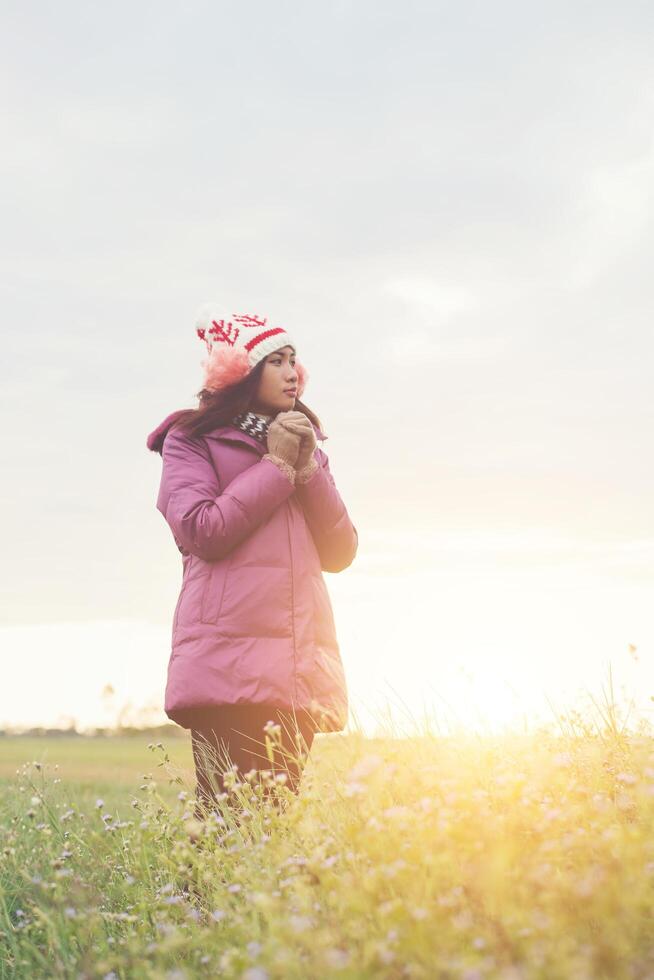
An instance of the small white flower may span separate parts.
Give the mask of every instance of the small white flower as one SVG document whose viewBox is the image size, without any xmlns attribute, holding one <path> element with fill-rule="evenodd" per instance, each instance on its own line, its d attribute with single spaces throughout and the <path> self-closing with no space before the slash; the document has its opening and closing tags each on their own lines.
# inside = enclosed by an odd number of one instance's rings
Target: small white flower
<svg viewBox="0 0 654 980">
<path fill-rule="evenodd" d="M 347 777 L 348 781 L 356 780 L 367 777 L 381 765 L 384 760 L 378 755 L 374 754 L 370 754 L 359 761 L 350 771 Z"/>
<path fill-rule="evenodd" d="M 390 949 L 382 943 L 379 943 L 377 949 L 377 954 L 379 958 L 383 963 L 387 965 L 391 963 L 395 959 L 395 955 L 394 951 Z"/>
<path fill-rule="evenodd" d="M 350 959 L 350 955 L 348 951 L 340 948 L 333 948 L 325 951 L 325 957 L 329 966 L 336 968 L 336 969 L 346 967 L 349 963 Z"/>
<path fill-rule="evenodd" d="M 310 928 L 313 924 L 310 918 L 298 915 L 292 915 L 289 920 L 292 927 L 295 932 L 303 932 Z"/>
<path fill-rule="evenodd" d="M 637 777 L 632 773 L 624 772 L 620 772 L 616 777 L 616 779 L 624 783 L 628 784 L 632 784 L 637 781 Z"/>
<path fill-rule="evenodd" d="M 410 808 L 404 805 L 395 805 L 384 809 L 383 816 L 391 818 L 404 819 L 410 816 L 411 812 Z"/>
<path fill-rule="evenodd" d="M 245 970 L 241 975 L 242 980 L 269 980 L 269 973 L 264 969 L 258 966 L 252 967 Z"/>
</svg>

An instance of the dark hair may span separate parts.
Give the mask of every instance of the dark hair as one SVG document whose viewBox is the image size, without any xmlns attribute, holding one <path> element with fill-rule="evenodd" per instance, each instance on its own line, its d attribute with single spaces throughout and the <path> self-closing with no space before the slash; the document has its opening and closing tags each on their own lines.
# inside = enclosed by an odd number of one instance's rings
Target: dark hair
<svg viewBox="0 0 654 980">
<path fill-rule="evenodd" d="M 218 427 L 229 424 L 234 417 L 249 410 L 258 389 L 260 379 L 266 362 L 266 357 L 258 362 L 249 374 L 238 382 L 216 391 L 204 388 L 197 393 L 199 408 L 182 410 L 174 424 L 191 436 L 200 436 Z M 313 424 L 322 430 L 322 426 L 316 414 L 297 398 L 294 403 L 293 409 L 306 415 Z"/>
</svg>

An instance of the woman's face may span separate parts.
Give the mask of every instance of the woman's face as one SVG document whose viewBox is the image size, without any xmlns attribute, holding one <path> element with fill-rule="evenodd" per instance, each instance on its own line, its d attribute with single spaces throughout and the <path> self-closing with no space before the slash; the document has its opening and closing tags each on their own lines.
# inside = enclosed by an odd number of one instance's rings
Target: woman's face
<svg viewBox="0 0 654 980">
<path fill-rule="evenodd" d="M 266 357 L 256 396 L 252 404 L 252 410 L 259 413 L 274 415 L 281 411 L 288 411 L 293 409 L 297 397 L 298 375 L 295 366 L 296 355 L 291 346 L 287 345 L 274 352 Z"/>
</svg>

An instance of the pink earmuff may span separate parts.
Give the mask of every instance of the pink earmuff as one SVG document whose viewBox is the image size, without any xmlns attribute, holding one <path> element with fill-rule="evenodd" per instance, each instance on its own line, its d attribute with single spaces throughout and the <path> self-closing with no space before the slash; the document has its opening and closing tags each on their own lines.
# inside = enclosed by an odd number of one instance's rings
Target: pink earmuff
<svg viewBox="0 0 654 980">
<path fill-rule="evenodd" d="M 207 358 L 201 362 L 204 372 L 204 387 L 209 390 L 218 390 L 237 383 L 245 377 L 251 370 L 247 353 L 242 350 L 220 346 L 216 346 L 211 351 Z M 300 398 L 305 390 L 309 375 L 305 366 L 297 359 L 295 363 L 298 375 L 298 398 Z"/>
<path fill-rule="evenodd" d="M 303 364 L 298 360 L 296 358 L 295 365 L 298 375 L 298 388 L 297 397 L 301 398 L 306 387 L 309 376 L 307 371 Z"/>
<path fill-rule="evenodd" d="M 246 376 L 250 370 L 247 351 L 220 346 L 216 346 L 202 363 L 205 373 L 204 387 L 210 390 L 219 390 L 236 383 Z"/>
</svg>

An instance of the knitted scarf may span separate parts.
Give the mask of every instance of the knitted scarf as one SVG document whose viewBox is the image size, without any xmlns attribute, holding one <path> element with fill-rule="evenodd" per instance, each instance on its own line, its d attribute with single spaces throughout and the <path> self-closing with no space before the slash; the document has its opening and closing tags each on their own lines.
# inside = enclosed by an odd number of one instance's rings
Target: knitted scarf
<svg viewBox="0 0 654 980">
<path fill-rule="evenodd" d="M 265 445 L 267 438 L 267 431 L 273 419 L 273 415 L 266 415 L 250 411 L 246 411 L 237 416 L 232 419 L 231 424 L 252 436 Z"/>
</svg>

